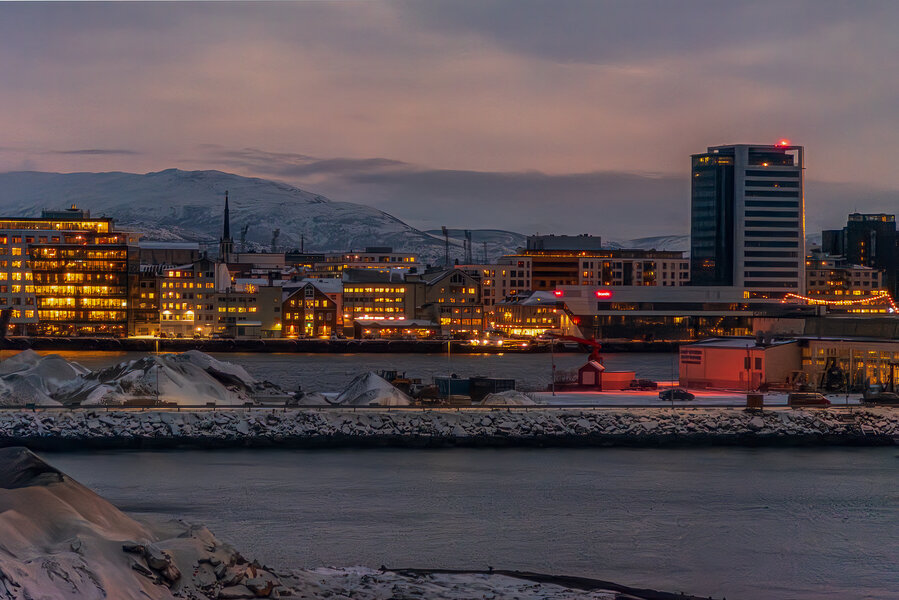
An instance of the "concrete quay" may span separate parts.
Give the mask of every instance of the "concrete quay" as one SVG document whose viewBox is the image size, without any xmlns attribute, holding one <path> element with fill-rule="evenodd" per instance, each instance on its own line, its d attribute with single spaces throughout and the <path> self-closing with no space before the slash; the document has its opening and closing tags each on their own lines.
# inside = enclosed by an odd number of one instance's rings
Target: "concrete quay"
<svg viewBox="0 0 899 600">
<path fill-rule="evenodd" d="M 160 339 L 143 337 L 125 338 L 103 337 L 94 338 L 74 337 L 11 337 L 4 340 L 2 348 L 8 350 L 67 351 L 90 351 L 181 352 L 192 350 L 207 352 L 313 353 L 431 353 L 438 354 L 447 352 L 448 340 L 324 339 L 216 339 L 164 338 Z M 454 340 L 450 342 L 453 354 L 469 354 L 531 352 L 550 352 L 549 343 L 530 343 L 527 347 L 501 346 L 473 346 L 462 340 Z M 608 352 L 676 352 L 680 342 L 668 341 L 621 341 L 603 341 L 603 349 Z M 582 348 L 557 346 L 555 352 L 585 352 Z"/>
</svg>

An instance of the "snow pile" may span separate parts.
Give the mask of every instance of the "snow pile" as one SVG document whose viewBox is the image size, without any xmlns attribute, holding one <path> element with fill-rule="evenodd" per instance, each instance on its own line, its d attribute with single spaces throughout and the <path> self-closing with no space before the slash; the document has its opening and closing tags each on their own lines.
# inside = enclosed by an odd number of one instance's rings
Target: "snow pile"
<svg viewBox="0 0 899 600">
<path fill-rule="evenodd" d="M 325 396 L 324 394 L 317 392 L 302 392 L 297 394 L 289 401 L 289 405 L 294 406 L 330 406 L 331 404 Z"/>
<path fill-rule="evenodd" d="M 480 403 L 482 405 L 497 405 L 520 406 L 537 405 L 535 401 L 524 393 L 514 390 L 508 390 L 497 393 L 493 393 L 486 395 Z"/>
<path fill-rule="evenodd" d="M 107 405 L 140 404 L 151 405 L 157 402 L 184 405 L 203 405 L 213 402 L 219 405 L 242 405 L 260 396 L 289 398 L 282 389 L 269 382 L 257 380 L 241 367 L 230 363 L 219 361 L 199 351 L 151 356 L 125 362 L 95 371 L 91 371 L 58 355 L 41 356 L 30 350 L 26 350 L 0 363 L 0 406 L 21 406 L 31 403 L 39 405 Z"/>
<path fill-rule="evenodd" d="M 55 397 L 59 390 L 91 371 L 76 363 L 70 362 L 56 354 L 42 356 L 31 350 L 25 350 L 0 363 L 0 405 L 22 405 L 32 403 L 39 405 L 59 405 Z"/>
<path fill-rule="evenodd" d="M 373 372 L 368 372 L 353 379 L 347 387 L 338 395 L 333 404 L 345 406 L 409 406 L 412 402 L 410 397 L 396 388 L 390 383 Z"/>
<path fill-rule="evenodd" d="M 117 405 L 132 401 L 151 401 L 157 399 L 182 405 L 201 405 L 212 402 L 218 405 L 238 405 L 253 401 L 254 393 L 269 393 L 277 388 L 271 384 L 259 382 L 251 376 L 241 367 L 217 360 L 199 351 L 191 351 L 180 354 L 166 354 L 146 357 L 122 363 L 87 374 L 61 390 L 57 398 L 66 404 L 95 405 Z"/>
</svg>

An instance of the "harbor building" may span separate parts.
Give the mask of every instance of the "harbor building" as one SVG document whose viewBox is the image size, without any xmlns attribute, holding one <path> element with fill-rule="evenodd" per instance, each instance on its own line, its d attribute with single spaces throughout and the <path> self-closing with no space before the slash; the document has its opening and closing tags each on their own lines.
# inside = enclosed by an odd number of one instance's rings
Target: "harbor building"
<svg viewBox="0 0 899 600">
<path fill-rule="evenodd" d="M 499 261 L 499 267 L 509 271 L 509 289 L 507 295 L 524 291 L 550 291 L 562 286 L 616 285 L 621 286 L 680 286 L 689 284 L 689 260 L 684 257 L 682 252 L 632 249 L 604 250 L 555 249 L 551 250 L 527 249 L 517 254 L 503 256 Z"/>
<path fill-rule="evenodd" d="M 812 298 L 837 301 L 858 301 L 858 310 L 869 310 L 861 300 L 866 299 L 875 294 L 886 292 L 883 283 L 884 272 L 871 267 L 852 264 L 843 256 L 832 256 L 814 250 L 806 259 L 807 295 Z M 881 308 L 884 312 L 887 308 Z"/>
<path fill-rule="evenodd" d="M 538 291 L 530 293 L 512 296 L 497 303 L 488 315 L 488 329 L 499 331 L 512 336 L 534 337 L 550 333 L 561 335 L 580 335 L 580 331 L 571 327 L 573 322 L 564 302 L 553 292 Z"/>
<path fill-rule="evenodd" d="M 692 340 L 713 336 L 750 335 L 753 331 L 753 320 L 759 317 L 780 318 L 802 318 L 818 314 L 820 308 L 797 302 L 788 302 L 783 299 L 751 297 L 748 292 L 735 287 L 709 287 L 689 286 L 667 287 L 605 286 L 559 286 L 554 292 L 558 300 L 563 302 L 570 317 L 586 337 L 607 338 L 627 340 Z"/>
<path fill-rule="evenodd" d="M 388 321 L 414 318 L 414 294 L 411 288 L 413 284 L 408 284 L 400 275 L 370 270 L 352 270 L 344 272 L 343 281 L 342 310 L 344 333 L 349 337 L 354 335 L 353 324 L 357 321 Z"/>
<path fill-rule="evenodd" d="M 337 303 L 333 300 L 313 282 L 309 281 L 298 286 L 283 290 L 283 300 L 281 333 L 282 337 L 292 338 L 305 337 L 328 337 L 337 332 L 337 320 L 338 308 Z"/>
<path fill-rule="evenodd" d="M 343 271 L 350 269 L 361 270 L 367 270 L 405 274 L 420 266 L 417 257 L 413 253 L 394 252 L 392 247 L 366 247 L 364 251 L 358 252 L 326 253 L 324 261 L 315 263 L 309 276 L 322 278 L 333 277 L 340 277 Z"/>
<path fill-rule="evenodd" d="M 759 336 L 755 337 L 712 338 L 681 346 L 679 351 L 680 369 L 679 384 L 689 388 L 711 388 L 752 391 L 771 389 L 789 390 L 799 388 L 828 392 L 861 392 L 876 385 L 883 389 L 895 389 L 899 372 L 899 340 L 859 337 L 821 337 L 801 336 L 778 339 Z"/>
<path fill-rule="evenodd" d="M 899 270 L 899 238 L 894 214 L 871 214 L 853 213 L 848 216 L 847 225 L 840 230 L 826 230 L 822 232 L 822 251 L 829 254 L 843 256 L 848 264 L 861 266 L 883 271 L 884 275 L 883 286 L 895 299 L 899 293 L 899 279 L 896 274 Z"/>
<path fill-rule="evenodd" d="M 799 378 L 801 357 L 800 345 L 796 339 L 773 340 L 757 339 L 746 337 L 714 338 L 682 346 L 679 351 L 679 385 L 688 388 L 708 388 L 753 391 L 769 388 L 790 389 Z"/>
<path fill-rule="evenodd" d="M 406 281 L 411 287 L 416 320 L 429 320 L 439 324 L 443 335 L 458 336 L 462 334 L 477 335 L 484 329 L 484 310 L 481 300 L 481 286 L 479 280 L 462 269 L 453 268 L 418 274 L 406 275 Z"/>
<path fill-rule="evenodd" d="M 733 145 L 709 147 L 706 153 L 692 155 L 691 201 L 691 284 L 698 286 L 732 286 L 746 291 L 750 298 L 782 298 L 788 293 L 805 294 L 804 210 L 804 149 L 785 140 L 776 145 Z"/>
<path fill-rule="evenodd" d="M 204 257 L 192 263 L 161 269 L 159 281 L 159 311 L 158 315 L 160 332 L 172 337 L 207 337 L 217 331 L 218 317 L 216 302 L 216 291 L 230 286 L 230 278 L 224 265 Z"/>
<path fill-rule="evenodd" d="M 137 336 L 156 336 L 160 331 L 160 289 L 164 266 L 151 264 L 141 264 L 137 285 L 131 288 L 129 303 L 132 310 L 133 318 L 130 334 Z"/>
<path fill-rule="evenodd" d="M 13 331 L 29 334 L 57 336 L 124 336 L 128 334 L 132 315 L 128 300 L 131 286 L 135 285 L 139 276 L 137 236 L 129 232 L 115 231 L 111 218 L 91 218 L 89 213 L 74 206 L 64 211 L 44 211 L 41 218 L 0 220 L 0 241 L 5 241 L 7 286 L 0 285 L 0 297 L 6 288 L 13 311 L 11 323 L 22 325 Z"/>
<path fill-rule="evenodd" d="M 39 218 L 17 217 L 0 219 L 0 305 L 11 308 L 10 333 L 14 335 L 72 335 L 81 334 L 126 335 L 129 316 L 127 298 L 130 274 L 137 275 L 135 236 L 126 232 L 115 232 L 112 220 L 91 218 L 89 213 L 73 205 L 68 209 L 57 211 L 44 211 Z M 33 265 L 36 261 L 39 269 L 37 290 Z M 47 325 L 38 324 L 42 319 Z"/>
</svg>

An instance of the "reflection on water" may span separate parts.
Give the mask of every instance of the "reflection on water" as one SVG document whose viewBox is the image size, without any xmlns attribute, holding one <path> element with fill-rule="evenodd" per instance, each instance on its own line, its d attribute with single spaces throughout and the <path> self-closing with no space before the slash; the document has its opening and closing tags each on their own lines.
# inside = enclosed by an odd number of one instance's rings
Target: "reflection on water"
<svg viewBox="0 0 899 600">
<path fill-rule="evenodd" d="M 484 376 L 514 378 L 520 390 L 544 390 L 550 384 L 553 360 L 558 370 L 576 369 L 584 363 L 587 354 L 573 353 L 559 353 L 483 355 L 392 354 L 212 353 L 217 359 L 238 364 L 246 368 L 254 376 L 274 382 L 292 391 L 301 385 L 306 391 L 339 391 L 357 374 L 368 371 L 397 370 L 430 382 L 433 377 L 455 373 L 461 377 Z M 612 370 L 635 370 L 638 377 L 659 380 L 677 379 L 677 355 L 673 353 L 620 353 L 604 355 L 606 367 Z M 70 352 L 57 352 L 67 359 L 95 369 L 142 357 L 145 353 L 131 352 Z"/>
<path fill-rule="evenodd" d="M 137 513 L 177 515 L 208 524 L 213 531 L 246 552 L 277 566 L 351 565 L 480 568 L 491 566 L 588 576 L 661 589 L 740 599 L 796 599 L 895 598 L 899 589 L 896 473 L 897 449 L 704 449 L 688 450 L 628 449 L 516 449 L 145 452 L 53 454 L 46 458 L 123 508 Z"/>
</svg>

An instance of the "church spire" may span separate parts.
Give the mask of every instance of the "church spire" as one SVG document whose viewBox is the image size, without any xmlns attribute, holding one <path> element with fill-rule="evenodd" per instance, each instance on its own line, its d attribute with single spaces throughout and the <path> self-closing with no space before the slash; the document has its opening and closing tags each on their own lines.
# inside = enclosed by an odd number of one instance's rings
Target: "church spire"
<svg viewBox="0 0 899 600">
<path fill-rule="evenodd" d="M 224 218 L 223 239 L 230 239 L 230 226 L 229 205 L 229 201 L 228 192 L 226 189 L 225 195 Z"/>
<path fill-rule="evenodd" d="M 228 192 L 226 189 L 225 196 L 223 234 L 220 240 L 220 260 L 223 262 L 230 262 L 233 251 L 233 240 L 230 233 L 230 222 L 229 199 Z"/>
</svg>

